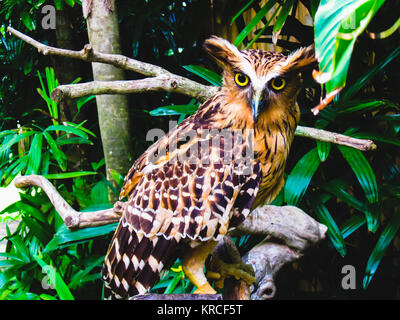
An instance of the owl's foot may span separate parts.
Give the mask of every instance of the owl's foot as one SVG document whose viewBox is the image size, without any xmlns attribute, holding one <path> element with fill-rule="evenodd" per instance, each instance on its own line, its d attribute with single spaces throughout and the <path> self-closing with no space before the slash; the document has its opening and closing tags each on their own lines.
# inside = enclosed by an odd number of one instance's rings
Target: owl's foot
<svg viewBox="0 0 400 320">
<path fill-rule="evenodd" d="M 208 282 L 205 283 L 199 287 L 197 287 L 199 288 L 192 293 L 196 294 L 216 294 L 216 292 L 211 286 Z"/>
<path fill-rule="evenodd" d="M 227 263 L 218 258 L 213 257 L 210 267 L 211 271 L 207 271 L 207 278 L 216 280 L 215 285 L 219 288 L 223 288 L 224 284 L 225 278 L 233 277 L 237 280 L 241 279 L 249 285 L 253 284 L 256 280 L 255 276 L 254 271 L 251 265 L 246 264 L 242 262 L 240 263 Z"/>
</svg>

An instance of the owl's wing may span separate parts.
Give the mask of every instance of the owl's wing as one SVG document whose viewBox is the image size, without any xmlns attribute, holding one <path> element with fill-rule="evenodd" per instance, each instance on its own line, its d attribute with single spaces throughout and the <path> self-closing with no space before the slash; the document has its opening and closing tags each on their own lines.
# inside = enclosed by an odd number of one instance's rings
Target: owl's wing
<svg viewBox="0 0 400 320">
<path fill-rule="evenodd" d="M 178 138 L 188 132 L 194 129 L 194 123 L 189 117 L 172 130 L 158 140 L 145 151 L 134 163 L 128 172 L 124 179 L 124 182 L 119 197 L 121 199 L 125 197 L 130 197 L 135 187 L 143 176 L 143 170 L 154 164 L 164 162 L 169 159 L 166 157 L 170 150 L 174 147 L 173 143 L 178 143 Z"/>
<path fill-rule="evenodd" d="M 202 130 L 198 128 L 196 136 L 177 145 L 177 150 L 169 149 L 167 154 L 155 162 L 150 162 L 141 169 L 141 176 L 132 192 L 120 223 L 110 246 L 103 271 L 103 277 L 108 287 L 122 297 L 139 293 L 143 293 L 157 281 L 159 273 L 167 263 L 176 246 L 182 239 L 198 241 L 218 240 L 225 235 L 229 227 L 233 227 L 247 215 L 257 193 L 261 174 L 259 163 L 237 161 L 237 153 L 242 154 L 245 142 L 237 143 L 227 149 L 223 142 L 224 136 L 219 137 L 221 143 L 215 143 L 215 136 L 201 134 Z M 234 224 L 230 226 L 229 223 L 232 216 L 232 209 L 235 204 L 240 211 L 236 210 Z"/>
</svg>

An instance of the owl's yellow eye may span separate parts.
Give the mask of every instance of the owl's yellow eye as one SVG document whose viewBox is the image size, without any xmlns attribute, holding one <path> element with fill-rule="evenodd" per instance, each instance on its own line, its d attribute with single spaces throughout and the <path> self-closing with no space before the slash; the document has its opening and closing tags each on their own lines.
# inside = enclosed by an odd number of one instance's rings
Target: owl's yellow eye
<svg viewBox="0 0 400 320">
<path fill-rule="evenodd" d="M 271 82 L 271 86 L 274 90 L 278 91 L 282 90 L 285 86 L 286 84 L 286 80 L 282 78 L 278 77 L 276 78 L 274 78 Z"/>
<path fill-rule="evenodd" d="M 234 79 L 236 83 L 238 86 L 243 87 L 247 86 L 249 82 L 249 78 L 245 75 L 241 73 L 236 73 Z"/>
</svg>

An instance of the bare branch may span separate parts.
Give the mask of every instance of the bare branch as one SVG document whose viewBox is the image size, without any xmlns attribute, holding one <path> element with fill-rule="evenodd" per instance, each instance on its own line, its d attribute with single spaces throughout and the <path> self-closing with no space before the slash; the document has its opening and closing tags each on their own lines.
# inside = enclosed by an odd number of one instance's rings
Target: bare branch
<svg viewBox="0 0 400 320">
<path fill-rule="evenodd" d="M 201 84 L 184 77 L 174 74 L 161 67 L 140 61 L 118 54 L 108 54 L 95 51 L 89 43 L 80 51 L 67 50 L 45 45 L 22 33 L 8 26 L 7 31 L 24 41 L 38 49 L 39 52 L 45 55 L 57 55 L 89 62 L 97 62 L 110 64 L 123 69 L 135 72 L 150 77 L 161 77 L 153 84 L 149 83 L 150 87 L 157 88 L 155 89 L 146 91 L 158 91 L 162 90 L 169 91 L 173 91 L 184 94 L 197 99 L 200 101 L 205 101 L 210 96 L 218 90 L 218 88 Z M 118 86 L 108 82 L 97 82 L 85 84 L 79 84 L 68 86 L 61 86 L 56 89 L 58 91 L 53 95 L 58 102 L 63 97 L 80 97 L 95 94 L 123 94 L 142 91 L 131 91 L 133 89 L 123 90 L 132 86 L 132 81 L 129 81 L 125 86 L 124 81 L 118 81 Z M 160 88 L 159 79 L 169 79 L 169 81 L 165 82 L 166 86 Z M 151 82 L 150 78 L 145 80 Z M 121 85 L 123 88 L 116 88 Z M 100 88 L 95 88 L 97 84 Z M 64 94 L 63 90 L 67 91 Z"/>
<path fill-rule="evenodd" d="M 120 202 L 115 203 L 114 208 L 92 212 L 79 212 L 73 209 L 62 197 L 56 189 L 45 177 L 37 175 L 30 175 L 26 176 L 17 177 L 14 183 L 17 188 L 25 188 L 29 186 L 36 186 L 41 188 L 46 193 L 54 207 L 69 229 L 75 229 L 105 225 L 119 221 L 123 210 L 124 204 Z"/>
<path fill-rule="evenodd" d="M 344 135 L 320 129 L 313 128 L 309 127 L 297 126 L 296 131 L 296 135 L 311 138 L 315 140 L 318 140 L 332 143 L 346 146 L 361 150 L 362 151 L 375 150 L 377 147 L 372 140 L 354 138 Z"/>
</svg>

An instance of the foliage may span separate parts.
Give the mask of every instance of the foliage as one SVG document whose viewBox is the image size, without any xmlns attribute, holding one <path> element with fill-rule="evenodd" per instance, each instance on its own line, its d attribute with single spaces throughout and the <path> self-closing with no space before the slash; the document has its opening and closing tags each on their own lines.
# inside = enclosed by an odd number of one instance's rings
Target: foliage
<svg viewBox="0 0 400 320">
<path fill-rule="evenodd" d="M 303 45 L 307 45 L 313 40 L 307 37 L 308 32 L 298 36 L 295 29 L 308 30 L 293 14 L 301 2 L 314 18 L 315 45 L 321 73 L 329 73 L 330 77 L 324 79 L 327 93 L 347 84 L 341 94 L 336 97 L 332 104 L 322 111 L 317 119 L 310 116 L 310 107 L 318 104 L 322 90 L 314 85 L 314 93 L 312 97 L 303 92 L 299 98 L 302 109 L 302 124 L 345 134 L 355 137 L 371 139 L 378 143 L 378 151 L 365 153 L 355 149 L 319 141 L 304 148 L 298 148 L 296 139 L 290 159 L 289 170 L 284 187 L 274 203 L 278 205 L 295 205 L 301 207 L 307 212 L 313 212 L 318 220 L 328 226 L 328 235 L 332 244 L 343 258 L 349 253 L 345 240 L 365 225 L 370 232 L 380 234 L 367 260 L 363 261 L 365 270 L 362 285 L 365 290 L 371 282 L 379 264 L 397 233 L 400 200 L 398 192 L 388 191 L 398 189 L 399 171 L 397 162 L 399 141 L 398 135 L 400 128 L 398 122 L 399 105 L 395 102 L 396 92 L 388 88 L 380 92 L 376 88 L 382 85 L 375 78 L 390 77 L 387 66 L 400 55 L 400 47 L 391 41 L 386 51 L 380 52 L 379 58 L 367 63 L 368 67 L 359 68 L 351 57 L 355 55 L 364 62 L 375 50 L 370 46 L 372 41 L 362 33 L 382 6 L 384 1 L 327 1 L 288 1 L 280 2 L 267 0 L 261 8 L 256 1 L 248 1 L 232 19 L 232 23 L 247 11 L 255 10 L 255 14 L 248 24 L 240 31 L 234 43 L 249 48 L 258 42 L 270 42 L 291 51 L 300 45 L 283 39 L 293 36 Z M 169 114 L 184 115 L 191 112 L 193 108 L 193 100 L 184 111 L 181 105 L 177 106 L 160 107 L 150 113 L 157 116 Z M 215 85 L 220 85 L 220 78 L 209 70 L 196 66 L 188 66 L 187 70 Z M 265 23 L 261 29 L 254 29 L 261 22 Z M 346 82 L 350 70 L 350 80 Z M 373 125 L 379 120 L 379 126 Z M 275 23 L 270 25 L 275 16 Z M 319 73 L 318 81 L 322 78 Z"/>
<path fill-rule="evenodd" d="M 170 70 L 208 84 L 221 86 L 221 77 L 201 52 L 201 44 L 210 33 L 219 33 L 218 26 L 210 30 L 209 25 L 224 20 L 239 31 L 233 35 L 234 43 L 242 49 L 270 45 L 287 52 L 314 43 L 321 63 L 318 78 L 324 85 L 316 84 L 308 73 L 303 76 L 306 89 L 300 93 L 298 100 L 302 113 L 301 124 L 374 140 L 378 146 L 377 151 L 363 152 L 327 143 L 295 138 L 288 162 L 285 186 L 273 204 L 298 206 L 328 226 L 329 241 L 314 255 L 300 261 L 300 270 L 282 270 L 283 277 L 278 280 L 278 297 L 306 297 L 294 285 L 302 276 L 309 283 L 318 282 L 323 290 L 309 295 L 313 297 L 398 297 L 399 279 L 393 271 L 398 250 L 400 205 L 399 200 L 399 109 L 398 74 L 400 47 L 396 43 L 398 19 L 388 1 L 269 0 L 265 1 L 243 0 L 214 2 L 213 13 L 208 2 L 199 0 L 177 1 L 139 1 L 133 6 L 128 2 L 117 3 L 124 55 L 163 66 Z M 77 32 L 85 25 L 75 1 L 3 1 L 0 5 L 0 142 L 0 173 L 2 185 L 8 185 L 17 174 L 37 173 L 47 176 L 72 206 L 78 210 L 95 210 L 110 207 L 105 190 L 111 184 L 104 178 L 101 142 L 98 136 L 96 120 L 88 117 L 86 122 L 76 123 L 76 114 L 64 121 L 60 121 L 60 106 L 50 99 L 50 91 L 58 85 L 56 78 L 57 64 L 52 63 L 54 70 L 46 67 L 52 64 L 48 58 L 40 56 L 28 45 L 6 33 L 4 28 L 9 24 L 46 43 L 54 43 L 53 33 L 38 29 L 41 5 L 52 4 L 65 12 L 79 12 L 78 17 L 70 20 Z M 100 267 L 115 224 L 74 231 L 67 229 L 43 193 L 34 187 L 21 193 L 21 200 L 6 208 L 0 215 L 17 212 L 21 220 L 16 232 L 8 232 L 6 252 L 0 254 L 0 299 L 77 299 L 81 297 L 97 299 L 101 297 Z M 168 93 L 131 95 L 132 117 L 135 155 L 139 156 L 150 142 L 144 140 L 147 128 L 165 127 L 168 119 L 182 120 L 198 108 L 198 101 Z M 179 259 L 171 269 L 164 272 L 160 281 L 151 291 L 160 293 L 176 293 L 191 292 L 195 289 L 183 275 Z M 369 290 L 345 294 L 340 287 L 340 268 L 346 264 L 356 265 L 359 287 Z M 315 118 L 310 111 L 326 93 L 345 85 L 339 95 Z M 74 169 L 81 160 L 74 155 L 74 150 L 88 145 L 93 156 L 86 168 Z M 242 253 L 261 240 L 253 237 L 236 239 Z M 302 6 L 314 21 L 312 26 L 294 13 Z M 76 102 L 78 110 L 90 101 L 91 97 Z M 89 69 L 81 72 L 83 79 L 92 77 Z M 114 172 L 114 179 L 120 185 L 123 178 Z M 138 77 L 128 73 L 129 78 Z M 372 39 L 371 34 L 380 35 Z"/>
</svg>

